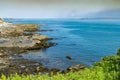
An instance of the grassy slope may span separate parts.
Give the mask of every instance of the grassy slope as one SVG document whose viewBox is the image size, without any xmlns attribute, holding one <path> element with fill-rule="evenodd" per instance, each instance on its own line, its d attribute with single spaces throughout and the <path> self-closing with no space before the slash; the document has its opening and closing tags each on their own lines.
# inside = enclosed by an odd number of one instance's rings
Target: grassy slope
<svg viewBox="0 0 120 80">
<path fill-rule="evenodd" d="M 118 52 L 116 53 L 119 55 L 105 57 L 99 62 L 95 63 L 95 64 L 93 67 L 92 65 L 90 69 L 85 69 L 84 71 L 74 72 L 70 72 L 66 74 L 61 74 L 59 73 L 55 75 L 52 75 L 50 78 L 50 76 L 46 74 L 47 75 L 41 75 L 43 74 L 36 75 L 20 76 L 16 74 L 17 75 L 13 75 L 7 78 L 3 75 L 0 79 L 1 80 L 120 80 L 120 56 L 119 54 L 120 52 Z M 120 51 L 120 49 L 118 50 L 119 51 Z"/>
</svg>

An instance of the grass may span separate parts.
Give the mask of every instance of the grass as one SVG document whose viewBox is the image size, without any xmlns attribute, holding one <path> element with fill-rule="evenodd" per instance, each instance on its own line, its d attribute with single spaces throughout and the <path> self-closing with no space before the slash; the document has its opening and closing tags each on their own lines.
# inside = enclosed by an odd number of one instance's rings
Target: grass
<svg viewBox="0 0 120 80">
<path fill-rule="evenodd" d="M 105 57 L 99 62 L 97 62 L 92 66 L 88 69 L 87 67 L 85 70 L 84 70 L 76 72 L 72 72 L 72 71 L 66 74 L 62 74 L 58 73 L 59 74 L 53 75 L 51 73 L 51 76 L 47 74 L 30 75 L 25 76 L 25 75 L 20 76 L 16 74 L 14 75 L 10 75 L 12 76 L 7 77 L 3 75 L 1 76 L 0 80 L 120 80 L 120 57 L 119 52 L 120 54 L 120 48 L 117 53 L 118 55 L 109 56 Z"/>
</svg>

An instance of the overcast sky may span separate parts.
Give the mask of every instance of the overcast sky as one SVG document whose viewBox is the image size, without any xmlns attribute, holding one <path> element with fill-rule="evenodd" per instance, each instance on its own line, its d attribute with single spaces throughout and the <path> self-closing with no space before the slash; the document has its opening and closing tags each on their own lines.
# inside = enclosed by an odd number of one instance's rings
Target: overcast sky
<svg viewBox="0 0 120 80">
<path fill-rule="evenodd" d="M 0 17 L 15 18 L 75 18 L 84 17 L 89 14 L 106 10 L 115 9 L 119 8 L 120 10 L 120 0 L 0 0 Z"/>
</svg>

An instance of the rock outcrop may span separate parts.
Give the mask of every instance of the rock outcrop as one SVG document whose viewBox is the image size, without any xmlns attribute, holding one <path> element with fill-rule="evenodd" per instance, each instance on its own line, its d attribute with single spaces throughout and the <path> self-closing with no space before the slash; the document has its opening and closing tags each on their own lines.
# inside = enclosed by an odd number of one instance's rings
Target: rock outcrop
<svg viewBox="0 0 120 80">
<path fill-rule="evenodd" d="M 6 47 L 4 48 L 13 47 L 26 48 L 31 48 L 36 46 L 36 44 L 40 44 L 39 45 L 42 43 L 41 40 L 44 40 L 48 38 L 45 36 L 40 37 L 38 36 L 39 37 L 34 36 L 36 37 L 35 39 L 33 34 L 30 38 L 30 36 L 22 36 L 7 38 L 1 38 L 0 41 L 0 47 Z"/>
<path fill-rule="evenodd" d="M 25 32 L 34 32 L 38 30 L 38 26 L 34 24 L 14 24 L 3 22 L 0 24 L 0 37 L 6 37 L 4 38 L 9 37 L 13 37 L 20 36 L 24 35 Z"/>
<path fill-rule="evenodd" d="M 63 74 L 70 72 L 71 71 L 76 72 L 77 71 L 84 70 L 86 67 L 82 65 L 78 64 L 78 65 L 68 67 L 67 69 L 62 71 L 61 73 L 65 73 Z"/>
<path fill-rule="evenodd" d="M 21 29 L 21 30 L 29 32 L 33 32 L 38 30 L 38 25 L 34 24 L 18 24 L 14 25 L 18 27 L 17 28 Z"/>
<path fill-rule="evenodd" d="M 28 35 L 24 33 L 27 32 L 29 32 L 27 33 L 33 32 L 38 30 L 38 26 L 34 24 L 14 24 L 3 22 L 2 24 L 1 22 L 0 31 L 0 48 L 3 47 L 5 48 L 6 46 L 6 48 L 11 47 L 16 47 L 23 48 L 28 49 L 26 48 L 31 48 L 31 49 L 36 47 L 39 48 L 37 47 L 41 48 L 44 43 L 46 44 L 45 41 L 46 40 L 49 38 L 43 35 L 37 34 L 32 34 Z M 48 46 L 47 44 L 46 46 Z"/>
<path fill-rule="evenodd" d="M 61 71 L 60 70 L 55 68 L 51 69 L 46 68 L 40 63 L 27 60 L 21 57 L 20 58 L 20 54 L 27 51 L 39 49 L 44 48 L 50 47 L 51 46 L 55 44 L 49 43 L 46 41 L 50 39 L 47 36 L 38 34 L 36 34 L 32 33 L 38 30 L 38 26 L 33 24 L 14 24 L 3 22 L 1 22 L 0 25 L 0 75 L 4 74 L 8 76 L 11 74 L 15 74 L 16 73 L 21 75 L 23 74 L 27 75 L 28 74 L 35 74 L 41 72 L 52 72 L 53 74 L 62 73 L 66 73 L 72 71 L 77 71 L 85 69 L 85 67 L 80 65 L 71 66 L 65 70 Z M 66 56 L 67 59 L 70 60 L 73 58 L 70 56 Z"/>
<path fill-rule="evenodd" d="M 0 22 L 0 75 L 2 74 L 9 75 L 13 73 L 23 74 L 27 74 L 32 73 L 32 74 L 43 71 L 44 71 L 48 70 L 42 66 L 43 65 L 39 63 L 26 60 L 20 57 L 19 58 L 19 53 L 20 54 L 27 51 L 34 50 L 38 49 L 45 48 L 52 46 L 53 44 L 46 42 L 50 39 L 47 36 L 38 34 L 36 34 L 32 33 L 38 30 L 38 25 L 32 24 L 13 24 L 4 22 Z M 38 65 L 36 65 L 37 63 Z M 38 68 L 39 65 L 39 69 Z M 37 71 L 36 69 L 37 67 Z"/>
</svg>

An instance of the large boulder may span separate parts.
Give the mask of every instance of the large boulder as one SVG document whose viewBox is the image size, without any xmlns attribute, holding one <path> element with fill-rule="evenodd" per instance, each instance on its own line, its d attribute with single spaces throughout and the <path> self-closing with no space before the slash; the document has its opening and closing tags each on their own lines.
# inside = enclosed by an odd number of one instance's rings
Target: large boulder
<svg viewBox="0 0 120 80">
<path fill-rule="evenodd" d="M 33 34 L 32 37 L 33 40 L 44 40 L 48 39 L 48 37 L 43 35 L 35 34 Z"/>
<path fill-rule="evenodd" d="M 68 70 L 73 71 L 77 71 L 85 69 L 85 66 L 80 65 L 78 64 L 79 65 L 72 66 L 67 69 Z"/>
<path fill-rule="evenodd" d="M 86 67 L 79 64 L 77 65 L 68 67 L 67 70 L 64 70 L 60 73 L 67 73 L 71 71 L 76 72 L 77 71 L 84 70 Z"/>
</svg>

